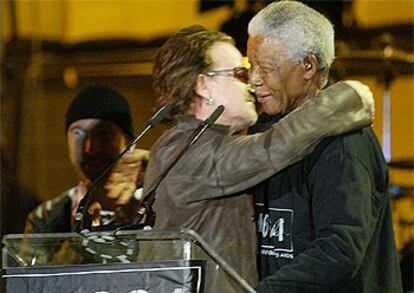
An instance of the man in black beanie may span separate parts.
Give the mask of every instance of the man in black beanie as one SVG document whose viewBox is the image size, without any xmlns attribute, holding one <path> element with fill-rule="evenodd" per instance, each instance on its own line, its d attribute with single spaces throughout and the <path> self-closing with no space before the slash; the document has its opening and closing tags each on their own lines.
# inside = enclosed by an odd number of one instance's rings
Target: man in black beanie
<svg viewBox="0 0 414 293">
<path fill-rule="evenodd" d="M 26 221 L 25 233 L 46 233 L 71 232 L 76 211 L 80 201 L 91 186 L 92 182 L 103 172 L 134 137 L 133 121 L 129 106 L 125 98 L 117 91 L 107 86 L 98 84 L 82 89 L 71 103 L 66 114 L 66 131 L 70 161 L 80 176 L 78 184 L 57 197 L 42 204 L 29 214 Z M 129 224 L 138 210 L 140 191 L 138 187 L 142 186 L 142 174 L 143 164 L 148 158 L 148 151 L 138 149 L 127 153 L 97 185 L 92 192 L 92 202 L 88 211 L 92 216 L 92 226 L 107 225 L 108 229 L 113 225 Z"/>
</svg>

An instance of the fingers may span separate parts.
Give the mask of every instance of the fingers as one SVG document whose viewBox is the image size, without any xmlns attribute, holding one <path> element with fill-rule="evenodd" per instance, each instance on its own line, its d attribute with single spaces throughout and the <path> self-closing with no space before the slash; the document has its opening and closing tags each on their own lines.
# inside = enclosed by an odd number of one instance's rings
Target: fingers
<svg viewBox="0 0 414 293">
<path fill-rule="evenodd" d="M 108 185 L 104 188 L 108 189 L 107 197 L 113 200 L 115 200 L 115 205 L 124 205 L 128 203 L 136 189 L 136 186 L 135 182 L 124 182 L 126 183 L 122 183 L 110 184 Z"/>
<path fill-rule="evenodd" d="M 112 173 L 105 184 L 105 189 L 107 192 L 107 197 L 113 199 L 117 199 L 116 204 L 126 204 L 129 200 L 133 193 L 137 187 L 136 181 L 138 176 L 141 169 L 141 162 L 123 166 L 122 168 L 119 168 Z"/>
<path fill-rule="evenodd" d="M 129 164 L 124 164 L 121 166 L 117 166 L 117 168 L 113 170 L 112 171 L 108 179 L 107 180 L 107 184 L 110 183 L 112 184 L 128 182 L 135 182 L 135 180 L 139 172 L 140 172 L 142 168 L 142 164 L 141 161 Z"/>
<path fill-rule="evenodd" d="M 144 168 L 149 157 L 149 152 L 145 150 L 138 149 L 131 153 L 126 153 L 122 159 L 116 164 L 112 170 L 111 175 L 109 178 L 108 182 L 116 184 L 118 182 L 133 182 L 131 181 L 138 182 L 139 174 L 144 172 Z"/>
<path fill-rule="evenodd" d="M 119 195 L 119 196 L 116 201 L 116 205 L 124 205 L 128 204 L 130 200 L 133 196 L 134 193 L 136 189 L 134 185 L 134 188 L 129 188 L 127 187 L 122 190 Z"/>
<path fill-rule="evenodd" d="M 131 154 L 125 154 L 123 158 L 113 167 L 112 172 L 113 173 L 122 173 L 126 172 L 126 173 L 130 172 L 135 171 L 141 167 L 143 160 L 137 159 L 137 157 L 131 157 L 135 155 Z"/>
<path fill-rule="evenodd" d="M 140 149 L 136 149 L 131 152 L 125 154 L 113 169 L 105 185 L 105 189 L 107 190 L 107 197 L 116 200 L 116 205 L 124 205 L 128 203 L 133 195 L 134 191 L 137 189 L 141 176 L 144 171 L 144 164 L 149 158 L 149 151 Z"/>
<path fill-rule="evenodd" d="M 149 154 L 150 154 L 148 150 L 140 149 L 135 149 L 131 151 L 126 153 L 121 160 L 128 164 L 128 163 L 132 163 L 138 161 L 148 161 L 149 159 Z"/>
<path fill-rule="evenodd" d="M 99 185 L 94 188 L 94 194 L 97 195 L 93 198 L 93 202 L 88 210 L 92 217 L 95 225 L 100 221 L 100 216 L 99 214 L 101 209 L 116 211 L 118 207 L 124 208 L 129 206 L 133 201 L 131 201 L 138 186 L 143 173 L 145 168 L 146 162 L 149 158 L 149 151 L 140 149 L 135 149 L 130 152 L 127 152 L 112 169 L 110 174 L 103 185 Z M 72 213 L 73 219 L 76 215 L 76 211 L 80 201 L 87 191 L 89 187 L 87 182 L 81 182 L 73 197 L 72 204 Z"/>
</svg>

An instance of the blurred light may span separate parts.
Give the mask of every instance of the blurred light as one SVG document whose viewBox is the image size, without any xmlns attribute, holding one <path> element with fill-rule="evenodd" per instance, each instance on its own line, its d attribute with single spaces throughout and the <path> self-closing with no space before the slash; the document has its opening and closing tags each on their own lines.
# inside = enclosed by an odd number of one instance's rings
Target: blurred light
<svg viewBox="0 0 414 293">
<path fill-rule="evenodd" d="M 250 68 L 250 64 L 249 60 L 247 56 L 246 56 L 244 57 L 243 58 L 243 62 L 245 67 L 248 69 Z"/>
<path fill-rule="evenodd" d="M 77 70 L 73 67 L 67 67 L 64 69 L 63 76 L 64 83 L 68 88 L 73 89 L 77 87 L 79 83 Z"/>
</svg>

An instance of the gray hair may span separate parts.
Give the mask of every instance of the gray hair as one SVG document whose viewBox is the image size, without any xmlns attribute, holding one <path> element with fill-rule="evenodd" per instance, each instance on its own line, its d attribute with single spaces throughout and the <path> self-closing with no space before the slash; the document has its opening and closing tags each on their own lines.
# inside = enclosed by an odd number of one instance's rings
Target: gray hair
<svg viewBox="0 0 414 293">
<path fill-rule="evenodd" d="M 314 54 L 318 61 L 321 72 L 321 78 L 320 83 L 322 87 L 326 84 L 330 67 L 335 57 L 334 40 L 334 32 L 332 23 L 320 13 L 302 3 L 295 1 L 279 1 L 270 4 L 253 17 L 248 26 L 248 32 L 250 36 L 256 36 L 260 35 L 269 40 L 278 40 L 282 42 L 285 47 L 288 57 L 295 62 L 300 62 L 305 57 L 310 54 Z"/>
</svg>

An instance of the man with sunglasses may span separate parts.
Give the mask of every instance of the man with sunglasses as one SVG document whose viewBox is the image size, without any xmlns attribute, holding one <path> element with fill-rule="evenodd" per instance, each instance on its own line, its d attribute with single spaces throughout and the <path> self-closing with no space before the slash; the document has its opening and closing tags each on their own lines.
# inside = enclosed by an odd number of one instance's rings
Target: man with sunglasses
<svg viewBox="0 0 414 293">
<path fill-rule="evenodd" d="M 258 185 L 254 191 L 254 196 L 259 243 L 258 260 L 261 281 L 257 292 L 401 292 L 401 281 L 391 222 L 390 196 L 388 190 L 388 177 L 387 168 L 379 145 L 371 128 L 367 127 L 357 131 L 325 139 L 309 155 Z M 257 100 L 265 112 L 259 119 L 259 123 L 251 129 L 251 133 L 260 132 L 276 125 L 318 94 L 328 81 L 329 68 L 334 58 L 334 33 L 332 25 L 325 17 L 303 4 L 295 1 L 281 1 L 272 3 L 257 14 L 249 24 L 248 57 L 251 63 L 251 73 L 250 80 L 256 91 Z"/>
<path fill-rule="evenodd" d="M 247 75 L 242 56 L 229 36 L 198 26 L 183 29 L 167 40 L 157 53 L 154 60 L 153 83 L 155 93 L 161 105 L 168 103 L 173 106 L 172 116 L 175 126 L 158 139 L 151 149 L 144 184 L 144 202 L 155 191 L 154 209 L 156 213 L 155 228 L 193 229 L 250 284 L 257 284 L 257 274 L 255 259 L 256 242 L 252 203 L 245 190 L 257 184 L 283 168 L 304 157 L 322 137 L 361 127 L 370 123 L 370 105 L 366 109 L 363 104 L 372 98 L 371 93 L 361 88 L 364 93 L 363 103 L 351 86 L 341 83 L 330 88 L 302 108 L 293 113 L 265 133 L 252 136 L 237 135 L 241 130 L 254 124 L 257 119 L 254 97 L 250 86 L 247 82 Z M 158 185 L 160 177 L 186 146 L 197 129 L 221 104 L 226 108 L 214 124 L 203 133 Z M 215 284 L 205 284 L 212 292 L 230 292 L 222 279 Z"/>
</svg>

